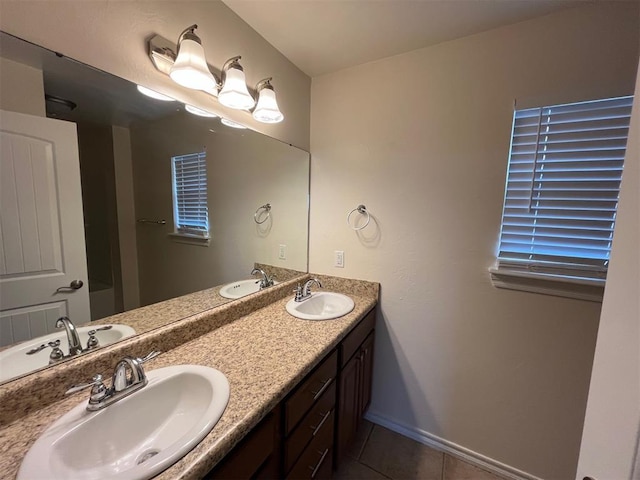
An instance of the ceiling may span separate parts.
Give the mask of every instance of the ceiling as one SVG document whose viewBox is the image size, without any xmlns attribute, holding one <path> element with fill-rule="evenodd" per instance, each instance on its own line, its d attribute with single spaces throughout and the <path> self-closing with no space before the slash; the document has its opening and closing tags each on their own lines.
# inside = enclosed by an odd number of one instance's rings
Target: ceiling
<svg viewBox="0 0 640 480">
<path fill-rule="evenodd" d="M 306 74 L 313 77 L 387 57 L 551 13 L 563 9 L 603 0 L 222 0 L 241 18 Z"/>
</svg>

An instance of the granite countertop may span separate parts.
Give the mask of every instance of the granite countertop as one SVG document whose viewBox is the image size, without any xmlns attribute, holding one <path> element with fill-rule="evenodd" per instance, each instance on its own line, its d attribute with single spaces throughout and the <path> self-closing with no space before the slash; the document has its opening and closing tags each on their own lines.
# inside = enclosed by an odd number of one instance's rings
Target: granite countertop
<svg viewBox="0 0 640 480">
<path fill-rule="evenodd" d="M 226 375 L 230 385 L 230 399 L 225 411 L 218 423 L 202 442 L 183 458 L 155 478 L 159 480 L 180 479 L 200 479 L 208 472 L 331 351 L 377 302 L 377 288 L 353 288 L 344 281 L 333 282 L 322 277 L 327 289 L 347 293 L 354 299 L 355 307 L 351 313 L 338 319 L 326 321 L 307 321 L 294 318 L 286 312 L 285 305 L 289 297 L 278 300 L 260 309 L 166 352 L 148 363 L 147 370 L 180 364 L 197 364 L 216 368 Z M 86 394 L 80 393 L 29 414 L 0 430 L 0 478 L 15 478 L 23 457 L 34 442 L 52 422 L 81 401 L 86 401 Z"/>
</svg>

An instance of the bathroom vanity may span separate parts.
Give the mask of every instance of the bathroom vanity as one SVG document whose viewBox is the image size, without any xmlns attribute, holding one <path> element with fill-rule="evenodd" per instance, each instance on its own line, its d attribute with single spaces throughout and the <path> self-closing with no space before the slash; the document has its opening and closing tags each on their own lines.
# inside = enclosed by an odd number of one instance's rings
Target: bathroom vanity
<svg viewBox="0 0 640 480">
<path fill-rule="evenodd" d="M 338 345 L 298 384 L 236 448 L 204 478 L 211 479 L 256 478 L 330 478 L 333 465 L 338 463 L 354 439 L 359 424 L 371 398 L 371 385 L 373 344 L 375 332 L 375 312 L 372 308 L 364 317 Z"/>
<path fill-rule="evenodd" d="M 347 293 L 355 302 L 355 309 L 343 317 L 326 321 L 308 321 L 295 318 L 284 309 L 296 281 L 289 281 L 232 303 L 189 317 L 157 330 L 133 338 L 0 387 L 0 449 L 3 453 L 0 463 L 0 478 L 14 478 L 25 454 L 34 442 L 51 423 L 87 397 L 82 393 L 64 398 L 64 391 L 72 384 L 86 380 L 96 373 L 108 374 L 118 360 L 127 355 L 142 356 L 152 350 L 163 350 L 163 354 L 148 363 L 147 370 L 181 364 L 196 364 L 215 368 L 226 374 L 230 387 L 230 399 L 225 411 L 213 430 L 189 453 L 155 478 L 163 479 L 240 478 L 318 478 L 327 477 L 354 435 L 359 420 L 370 398 L 373 340 L 379 284 L 320 276 L 326 290 Z"/>
</svg>

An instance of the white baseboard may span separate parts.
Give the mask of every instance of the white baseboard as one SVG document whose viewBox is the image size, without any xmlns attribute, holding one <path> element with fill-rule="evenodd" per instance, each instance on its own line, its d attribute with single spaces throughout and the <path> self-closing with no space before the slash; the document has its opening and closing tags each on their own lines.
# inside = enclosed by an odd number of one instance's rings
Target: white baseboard
<svg viewBox="0 0 640 480">
<path fill-rule="evenodd" d="M 365 415 L 365 419 L 428 446 L 452 455 L 480 468 L 504 477 L 516 480 L 541 480 L 540 478 L 505 464 L 464 447 L 412 426 L 405 425 L 382 415 L 369 410 Z"/>
</svg>

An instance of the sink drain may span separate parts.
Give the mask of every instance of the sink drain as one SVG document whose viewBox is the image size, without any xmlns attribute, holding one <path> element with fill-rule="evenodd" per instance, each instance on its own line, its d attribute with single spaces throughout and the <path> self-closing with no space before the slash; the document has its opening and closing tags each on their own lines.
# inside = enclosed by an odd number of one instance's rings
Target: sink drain
<svg viewBox="0 0 640 480">
<path fill-rule="evenodd" d="M 159 453 L 161 451 L 157 449 L 150 449 L 139 456 L 136 462 L 139 465 L 143 463 Z"/>
</svg>

